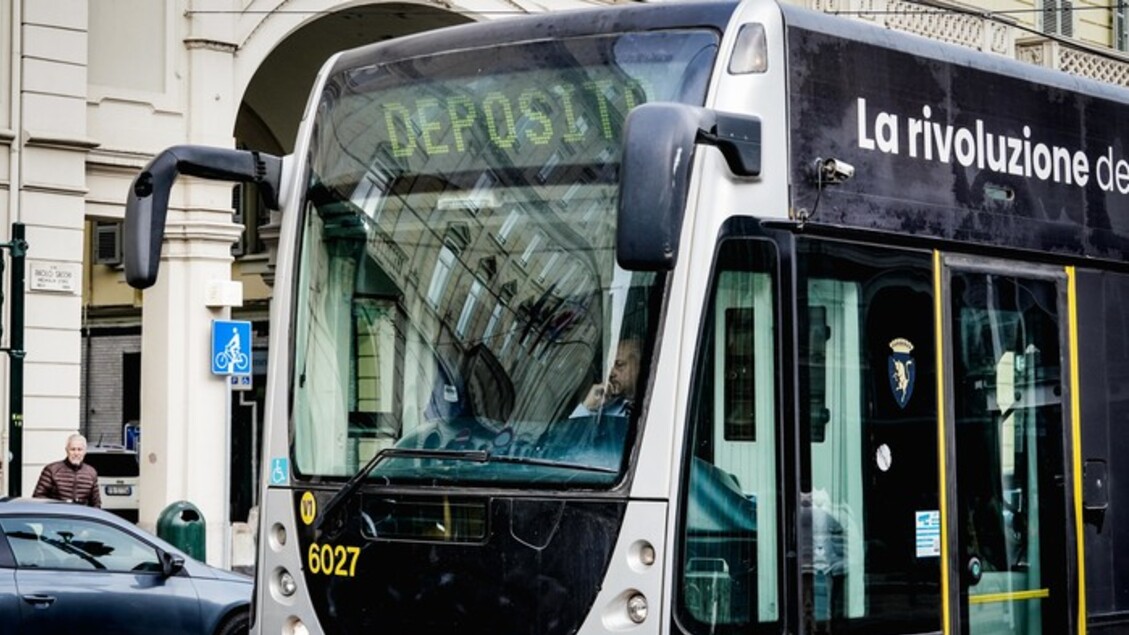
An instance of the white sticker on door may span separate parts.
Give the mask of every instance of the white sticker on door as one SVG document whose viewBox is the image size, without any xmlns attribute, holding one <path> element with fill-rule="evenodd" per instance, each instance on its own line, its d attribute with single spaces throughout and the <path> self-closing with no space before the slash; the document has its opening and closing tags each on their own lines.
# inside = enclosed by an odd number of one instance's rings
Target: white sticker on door
<svg viewBox="0 0 1129 635">
<path fill-rule="evenodd" d="M 940 514 L 938 510 L 929 510 L 925 511 L 915 511 L 916 558 L 930 557 L 937 557 L 941 555 Z"/>
</svg>

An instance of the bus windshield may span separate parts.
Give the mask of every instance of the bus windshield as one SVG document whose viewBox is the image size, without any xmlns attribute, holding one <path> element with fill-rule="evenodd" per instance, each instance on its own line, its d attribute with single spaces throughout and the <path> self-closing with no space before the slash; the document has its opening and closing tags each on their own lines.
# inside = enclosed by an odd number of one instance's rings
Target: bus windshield
<svg viewBox="0 0 1129 635">
<path fill-rule="evenodd" d="M 292 452 L 298 473 L 308 477 L 349 477 L 368 463 L 368 477 L 396 483 L 476 483 L 486 485 L 609 486 L 622 475 L 653 347 L 664 277 L 623 271 L 615 263 L 614 244 L 620 134 L 627 111 L 648 100 L 702 104 L 719 39 L 711 30 L 674 30 L 568 38 L 475 49 L 347 69 L 330 77 L 320 99 L 312 134 L 295 303 Z"/>
</svg>

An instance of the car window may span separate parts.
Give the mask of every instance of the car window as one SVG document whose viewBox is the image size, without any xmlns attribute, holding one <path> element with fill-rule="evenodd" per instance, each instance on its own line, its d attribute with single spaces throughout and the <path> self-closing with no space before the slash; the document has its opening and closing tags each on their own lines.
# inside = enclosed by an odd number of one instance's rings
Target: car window
<svg viewBox="0 0 1129 635">
<path fill-rule="evenodd" d="M 12 552 L 18 566 L 26 568 L 36 568 L 45 566 L 45 556 L 42 547 L 39 543 L 39 531 L 34 524 L 25 522 L 21 519 L 6 519 L 0 521 L 0 525 L 11 547 Z"/>
<path fill-rule="evenodd" d="M 74 570 L 128 571 L 162 571 L 155 548 L 120 529 L 104 524 L 81 519 L 56 517 L 24 517 L 0 519 L 0 526 L 10 542 L 18 566 L 26 568 L 54 568 Z"/>
<path fill-rule="evenodd" d="M 96 448 L 92 448 L 85 456 L 84 462 L 95 468 L 100 477 L 137 477 L 139 473 L 139 466 L 136 453 L 129 451 L 100 451 Z"/>
</svg>

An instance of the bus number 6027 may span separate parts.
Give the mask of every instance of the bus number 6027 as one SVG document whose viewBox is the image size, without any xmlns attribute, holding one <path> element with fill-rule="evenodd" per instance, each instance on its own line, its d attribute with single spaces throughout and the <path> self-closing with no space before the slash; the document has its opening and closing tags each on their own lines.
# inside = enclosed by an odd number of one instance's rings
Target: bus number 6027
<svg viewBox="0 0 1129 635">
<path fill-rule="evenodd" d="M 328 545 L 320 545 L 316 543 L 311 543 L 308 554 L 308 563 L 309 571 L 314 574 L 335 575 L 345 577 L 354 577 L 356 564 L 360 551 L 358 546 Z"/>
</svg>

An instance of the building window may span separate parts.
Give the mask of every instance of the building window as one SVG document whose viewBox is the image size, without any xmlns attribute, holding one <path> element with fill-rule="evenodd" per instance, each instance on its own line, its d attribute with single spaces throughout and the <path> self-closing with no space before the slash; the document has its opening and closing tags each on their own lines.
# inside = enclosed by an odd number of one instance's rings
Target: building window
<svg viewBox="0 0 1129 635">
<path fill-rule="evenodd" d="M 438 306 L 440 300 L 442 296 L 455 261 L 455 254 L 449 247 L 443 246 L 439 254 L 431 280 L 428 291 L 428 297 L 429 303 L 433 306 Z"/>
<path fill-rule="evenodd" d="M 573 262 L 558 281 L 556 291 L 559 296 L 568 296 L 571 291 L 579 291 L 583 281 L 576 285 L 573 285 L 574 289 L 568 285 L 575 277 L 579 270 L 579 265 Z"/>
<path fill-rule="evenodd" d="M 560 163 L 562 158 L 559 151 L 555 151 L 549 158 L 538 172 L 537 177 L 541 183 L 546 183 L 551 177 L 553 172 Z"/>
<path fill-rule="evenodd" d="M 1042 32 L 1049 35 L 1059 35 L 1073 38 L 1073 0 L 1042 0 L 1041 10 L 1042 20 Z"/>
<path fill-rule="evenodd" d="M 559 253 L 554 253 L 548 258 L 537 277 L 538 282 L 544 283 L 558 263 L 560 257 Z"/>
<path fill-rule="evenodd" d="M 528 264 L 542 242 L 542 235 L 537 232 L 531 239 L 520 258 L 521 264 Z"/>
<path fill-rule="evenodd" d="M 482 337 L 482 341 L 487 341 L 492 338 L 501 319 L 504 307 L 504 306 L 500 301 L 494 306 Z"/>
<path fill-rule="evenodd" d="M 519 218 L 519 212 L 514 208 L 508 215 L 499 229 L 497 235 L 498 242 L 504 245 L 515 226 Z"/>
<path fill-rule="evenodd" d="M 474 313 L 474 309 L 484 289 L 481 282 L 475 281 L 472 285 L 465 302 L 461 313 L 456 325 L 456 332 L 459 337 L 465 337 Z"/>
<path fill-rule="evenodd" d="M 385 197 L 392 182 L 391 173 L 377 166 L 373 166 L 359 181 L 351 196 L 351 202 L 361 209 L 373 220 L 378 220 L 385 201 Z"/>
<path fill-rule="evenodd" d="M 508 329 L 504 338 L 500 353 L 501 355 L 505 355 L 508 351 L 519 326 L 517 320 L 512 321 L 509 329 Z"/>
<path fill-rule="evenodd" d="M 492 191 L 497 185 L 499 181 L 498 177 L 490 171 L 485 171 L 479 177 L 470 194 L 470 212 L 477 213 L 481 208 L 494 206 L 494 195 Z"/>
<path fill-rule="evenodd" d="M 1129 50 L 1129 24 L 1129 3 L 1124 0 L 1119 0 L 1112 5 L 1114 32 L 1114 48 L 1121 51 L 1125 51 Z"/>
</svg>

